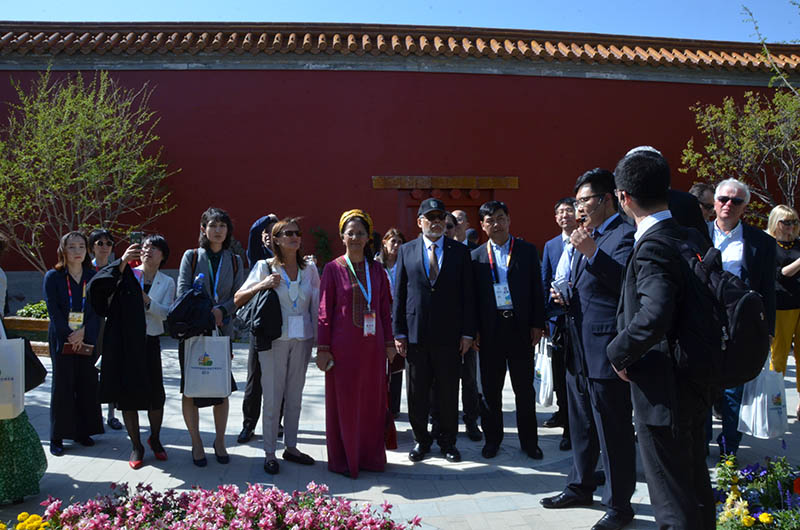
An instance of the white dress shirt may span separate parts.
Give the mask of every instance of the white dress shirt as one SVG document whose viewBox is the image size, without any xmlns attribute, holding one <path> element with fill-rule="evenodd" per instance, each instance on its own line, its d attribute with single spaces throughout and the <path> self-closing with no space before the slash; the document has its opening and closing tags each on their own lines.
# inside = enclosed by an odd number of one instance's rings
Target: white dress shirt
<svg viewBox="0 0 800 530">
<path fill-rule="evenodd" d="M 491 239 L 487 242 L 492 251 L 494 264 L 494 272 L 497 276 L 496 281 L 500 284 L 507 283 L 508 268 L 510 252 L 511 236 L 509 236 L 505 243 L 499 246 L 494 244 Z M 505 304 L 497 306 L 497 309 L 502 310 L 508 310 L 513 309 L 513 304 Z"/>
<path fill-rule="evenodd" d="M 713 241 L 714 247 L 720 250 L 723 269 L 741 278 L 742 276 L 744 251 L 743 230 L 741 221 L 727 234 L 718 227 L 716 221 L 710 222 L 710 234 Z"/>
<path fill-rule="evenodd" d="M 148 295 L 150 298 L 150 304 L 146 311 L 146 327 L 147 335 L 152 336 L 158 336 L 164 333 L 164 321 L 166 320 L 170 307 L 175 300 L 176 288 L 175 280 L 160 271 L 157 271 L 153 279 Z M 143 266 L 134 268 L 134 273 L 144 289 L 143 280 Z"/>
<path fill-rule="evenodd" d="M 637 225 L 637 229 L 634 235 L 635 242 L 638 242 L 641 237 L 651 228 L 658 223 L 664 220 L 672 218 L 671 210 L 667 209 L 652 214 L 646 217 Z"/>
</svg>

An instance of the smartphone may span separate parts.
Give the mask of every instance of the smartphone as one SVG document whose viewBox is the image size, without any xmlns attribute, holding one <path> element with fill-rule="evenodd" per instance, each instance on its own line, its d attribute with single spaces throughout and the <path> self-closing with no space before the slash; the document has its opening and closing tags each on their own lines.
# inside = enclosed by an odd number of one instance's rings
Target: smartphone
<svg viewBox="0 0 800 530">
<path fill-rule="evenodd" d="M 129 237 L 131 245 L 132 244 L 137 244 L 141 245 L 141 244 L 143 240 L 143 232 L 139 231 L 135 231 L 130 233 Z"/>
<path fill-rule="evenodd" d="M 560 280 L 555 280 L 551 282 L 551 286 L 554 290 L 560 294 L 565 303 L 569 304 L 569 283 L 565 278 Z"/>
</svg>

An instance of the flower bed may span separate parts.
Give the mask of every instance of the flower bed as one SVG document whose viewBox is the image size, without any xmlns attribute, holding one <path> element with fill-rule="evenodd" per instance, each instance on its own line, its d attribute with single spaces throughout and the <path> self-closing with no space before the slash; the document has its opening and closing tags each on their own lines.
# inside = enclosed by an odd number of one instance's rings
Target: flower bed
<svg viewBox="0 0 800 530">
<path fill-rule="evenodd" d="M 717 529 L 730 530 L 746 528 L 763 529 L 800 529 L 800 469 L 788 463 L 785 457 L 774 459 L 767 458 L 764 467 L 757 462 L 738 470 L 735 456 L 728 456 L 723 458 L 717 466 L 717 487 L 716 491 L 718 507 Z"/>
<path fill-rule="evenodd" d="M 43 515 L 21 513 L 15 522 L 9 523 L 8 528 L 18 530 L 63 529 L 130 530 L 144 528 L 178 530 L 273 530 L 284 529 L 395 530 L 410 529 L 420 525 L 419 516 L 406 523 L 397 523 L 390 519 L 391 505 L 384 503 L 379 510 L 370 506 L 356 507 L 349 500 L 328 495 L 328 487 L 310 482 L 305 491 L 289 494 L 277 488 L 268 488 L 258 484 L 249 486 L 246 492 L 241 493 L 236 485 L 223 485 L 214 490 L 197 489 L 181 493 L 170 489 L 163 493 L 153 491 L 151 486 L 140 484 L 130 492 L 126 484 L 112 485 L 112 494 L 64 507 L 61 500 L 50 498 L 41 505 L 46 507 Z M 0 522 L 0 530 L 6 530 L 6 525 Z"/>
</svg>

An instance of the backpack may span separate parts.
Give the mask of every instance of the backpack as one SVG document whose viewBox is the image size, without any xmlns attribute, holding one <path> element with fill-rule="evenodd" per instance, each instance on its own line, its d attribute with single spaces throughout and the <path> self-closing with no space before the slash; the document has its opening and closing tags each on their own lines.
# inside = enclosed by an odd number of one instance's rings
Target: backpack
<svg viewBox="0 0 800 530">
<path fill-rule="evenodd" d="M 236 319 L 243 322 L 243 328 L 252 334 L 256 351 L 263 351 L 271 349 L 273 341 L 279 338 L 282 333 L 282 313 L 277 293 L 272 288 L 258 292 L 243 306 L 236 312 Z M 273 269 L 268 263 L 268 273 L 272 273 Z"/>
<path fill-rule="evenodd" d="M 687 370 L 690 378 L 697 383 L 722 388 L 733 388 L 755 378 L 760 372 L 770 351 L 769 332 L 764 303 L 760 294 L 750 289 L 741 278 L 722 269 L 721 251 L 711 246 L 702 258 L 697 251 L 698 246 L 692 243 L 688 234 L 686 238 L 679 240 L 671 238 L 672 245 L 677 247 L 687 266 L 684 270 L 686 280 L 686 289 L 683 300 L 678 306 L 674 336 L 669 338 L 678 347 L 674 348 L 677 365 Z"/>
</svg>

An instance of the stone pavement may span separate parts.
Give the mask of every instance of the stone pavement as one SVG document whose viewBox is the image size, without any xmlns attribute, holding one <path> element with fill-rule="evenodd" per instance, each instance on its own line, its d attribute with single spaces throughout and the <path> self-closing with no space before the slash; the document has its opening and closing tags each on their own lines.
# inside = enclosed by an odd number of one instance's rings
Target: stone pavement
<svg viewBox="0 0 800 530">
<path fill-rule="evenodd" d="M 487 461 L 480 456 L 482 442 L 472 442 L 466 437 L 463 424 L 457 443 L 465 461 L 451 465 L 435 451 L 421 463 L 413 464 L 406 459 L 413 442 L 403 397 L 403 409 L 397 424 L 399 449 L 387 452 L 388 464 L 385 473 L 362 472 L 356 480 L 329 472 L 326 465 L 324 410 L 324 378 L 312 362 L 308 369 L 299 434 L 299 448 L 315 457 L 318 464 L 308 467 L 281 461 L 281 473 L 273 477 L 264 472 L 260 432 L 249 444 L 237 445 L 236 437 L 241 428 L 241 401 L 246 372 L 247 346 L 239 343 L 235 344 L 234 375 L 241 389 L 232 396 L 226 440 L 232 463 L 222 466 L 212 457 L 213 426 L 210 408 L 201 410 L 201 431 L 207 447 L 208 467 L 198 468 L 191 464 L 190 441 L 183 422 L 180 406 L 177 342 L 162 338 L 164 379 L 167 394 L 162 439 L 170 458 L 165 462 L 156 461 L 151 451 L 146 450 L 144 467 L 135 471 L 128 467 L 130 447 L 125 431 L 111 431 L 95 437 L 96 445 L 89 449 L 65 440 L 65 455 L 57 459 L 48 453 L 50 380 L 26 395 L 26 410 L 46 449 L 49 467 L 40 485 L 41 494 L 18 506 L 0 506 L 0 521 L 12 520 L 21 510 L 43 513 L 38 504 L 49 495 L 65 500 L 82 500 L 109 492 L 110 482 L 148 483 L 161 490 L 168 488 L 187 489 L 195 485 L 210 489 L 221 483 L 233 483 L 244 489 L 248 483 L 272 484 L 285 490 L 304 489 L 308 482 L 326 483 L 333 494 L 376 505 L 386 501 L 393 505 L 393 519 L 400 521 L 420 515 L 424 528 L 521 529 L 526 528 L 589 529 L 604 513 L 597 493 L 592 507 L 561 510 L 543 510 L 538 500 L 561 491 L 572 463 L 570 453 L 557 450 L 561 430 L 540 428 L 540 444 L 546 458 L 534 462 L 520 451 L 514 429 L 513 394 L 508 380 L 504 391 L 506 437 L 497 458 Z M 800 432 L 794 413 L 799 399 L 794 385 L 795 367 L 791 360 L 786 384 L 790 421 L 786 452 L 778 440 L 758 440 L 745 436 L 739 455 L 741 462 L 753 462 L 767 455 L 788 455 L 793 462 L 800 463 Z M 640 470 L 633 500 L 636 518 L 630 529 L 655 529 L 646 483 Z M 539 424 L 550 416 L 554 408 L 538 410 Z M 712 445 L 709 467 L 713 467 L 719 451 Z M 147 436 L 146 414 L 140 413 L 144 441 Z"/>
</svg>

